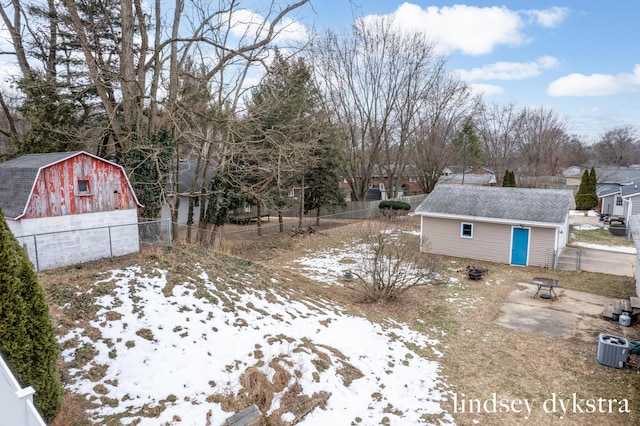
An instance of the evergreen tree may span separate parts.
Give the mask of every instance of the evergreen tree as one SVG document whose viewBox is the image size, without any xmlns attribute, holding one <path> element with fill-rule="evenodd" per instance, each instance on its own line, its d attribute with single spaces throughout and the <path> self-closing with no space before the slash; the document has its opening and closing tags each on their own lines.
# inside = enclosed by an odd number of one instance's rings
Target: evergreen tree
<svg viewBox="0 0 640 426">
<path fill-rule="evenodd" d="M 595 168 L 593 165 L 590 171 L 589 178 L 590 185 L 589 190 L 592 191 L 597 194 L 597 180 Z"/>
<path fill-rule="evenodd" d="M 592 191 L 591 187 L 592 187 L 590 175 L 588 168 L 583 174 L 578 192 L 575 197 L 576 205 L 577 210 L 587 210 L 591 209 L 596 206 L 598 201 L 597 196 L 595 192 L 595 187 Z"/>
<path fill-rule="evenodd" d="M 36 273 L 26 254 L 9 229 L 0 210 L 0 296 L 0 352 L 22 386 L 32 386 L 35 390 L 34 402 L 44 418 L 50 420 L 55 416 L 61 404 L 63 391 L 57 368 L 58 347 L 43 288 L 38 282 Z"/>
<path fill-rule="evenodd" d="M 337 156 L 330 138 L 333 131 L 327 115 L 322 109 L 320 94 L 309 68 L 302 58 L 286 58 L 276 49 L 274 61 L 263 81 L 252 93 L 248 108 L 252 145 L 237 169 L 250 172 L 240 179 L 246 183 L 245 188 L 251 188 L 251 196 L 262 201 L 278 212 L 280 228 L 284 232 L 282 212 L 292 201 L 288 196 L 289 190 L 297 183 L 301 189 L 299 219 L 301 223 L 303 211 L 308 208 L 316 209 L 320 207 L 317 203 L 326 203 L 335 198 L 328 193 L 322 196 L 317 192 L 309 199 L 305 192 L 309 186 L 309 179 L 313 179 L 313 184 L 321 184 L 324 173 L 323 191 L 327 191 L 326 185 L 333 185 L 332 191 L 337 187 Z M 317 205 L 306 206 L 310 199 Z"/>
<path fill-rule="evenodd" d="M 516 185 L 514 172 L 507 169 L 505 172 L 503 179 L 503 187 L 515 187 Z"/>
<path fill-rule="evenodd" d="M 506 169 L 503 176 L 502 185 L 504 187 L 509 187 L 509 171 L 510 170 Z"/>
<path fill-rule="evenodd" d="M 464 175 L 466 166 L 476 167 L 480 165 L 484 162 L 484 156 L 480 142 L 480 140 L 476 132 L 474 123 L 471 119 L 467 119 L 464 124 L 463 127 L 454 141 L 454 145 L 457 149 L 462 162 L 463 170 L 462 184 L 464 184 Z"/>
<path fill-rule="evenodd" d="M 340 180 L 339 169 L 341 165 L 341 161 L 340 152 L 334 139 L 320 140 L 315 150 L 314 157 L 318 159 L 316 163 L 308 168 L 305 172 L 305 184 L 309 187 L 304 193 L 304 208 L 305 212 L 316 210 L 316 225 L 318 225 L 321 207 L 327 208 L 330 210 L 342 206 L 346 206 L 345 195 L 344 191 L 340 186 Z"/>
<path fill-rule="evenodd" d="M 81 139 L 78 129 L 80 125 L 76 118 L 78 106 L 71 99 L 61 94 L 61 90 L 53 83 L 34 73 L 33 75 L 25 77 L 18 82 L 18 86 L 25 95 L 25 99 L 18 109 L 25 121 L 29 123 L 29 129 L 13 141 L 18 149 L 19 154 L 58 152 L 77 150 L 82 148 Z"/>
<path fill-rule="evenodd" d="M 595 168 L 593 165 L 589 174 L 589 183 L 588 194 L 590 198 L 590 209 L 594 208 L 598 206 L 597 185 L 597 180 Z"/>
</svg>

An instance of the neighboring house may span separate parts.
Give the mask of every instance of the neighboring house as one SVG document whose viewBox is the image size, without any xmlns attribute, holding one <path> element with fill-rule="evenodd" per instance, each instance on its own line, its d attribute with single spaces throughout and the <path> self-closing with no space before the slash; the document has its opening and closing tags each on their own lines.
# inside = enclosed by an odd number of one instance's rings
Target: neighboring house
<svg viewBox="0 0 640 426">
<path fill-rule="evenodd" d="M 524 266 L 531 265 L 555 268 L 557 255 L 566 245 L 569 235 L 569 210 L 575 206 L 573 191 L 569 190 L 514 188 L 456 185 L 438 185 L 414 211 L 421 216 L 421 251 L 437 254 Z"/>
<path fill-rule="evenodd" d="M 174 186 L 175 176 L 172 172 L 168 178 L 166 200 L 161 209 L 161 219 L 166 220 L 171 220 L 171 214 L 170 206 L 174 205 L 176 197 L 178 198 L 177 213 L 177 224 L 185 224 L 188 220 L 189 200 L 193 199 L 194 208 L 193 211 L 193 223 L 198 223 L 200 218 L 200 210 L 201 194 L 207 194 L 207 186 L 214 175 L 219 164 L 212 161 L 206 169 L 206 175 L 203 161 L 198 165 L 197 159 L 191 160 L 181 160 L 178 172 L 178 188 Z"/>
<path fill-rule="evenodd" d="M 584 170 L 576 166 L 572 166 L 565 169 L 562 173 L 565 180 L 565 184 L 568 186 L 572 186 L 579 187 L 582 181 L 582 177 L 584 172 Z M 596 174 L 597 177 L 597 171 Z"/>
<path fill-rule="evenodd" d="M 628 218 L 632 215 L 640 212 L 640 199 L 636 198 L 639 194 L 637 188 L 640 183 L 640 170 L 634 167 L 605 167 L 601 168 L 596 168 L 597 186 L 597 195 L 599 199 L 600 213 L 612 216 L 616 216 Z"/>
<path fill-rule="evenodd" d="M 464 168 L 457 166 L 450 166 L 445 168 L 442 174 L 438 180 L 437 184 L 449 184 L 485 186 L 496 186 L 496 178 L 494 172 L 486 167 Z"/>
<path fill-rule="evenodd" d="M 10 230 L 27 249 L 30 258 L 40 270 L 106 257 L 131 253 L 139 250 L 137 209 L 140 205 L 124 170 L 121 166 L 82 151 L 57 153 L 31 154 L 0 163 L 0 205 Z"/>
<path fill-rule="evenodd" d="M 206 203 L 209 192 L 209 183 L 214 176 L 218 167 L 218 163 L 212 160 L 205 169 L 204 162 L 198 163 L 197 159 L 181 160 L 178 175 L 177 189 L 174 184 L 175 177 L 173 173 L 169 175 L 166 192 L 166 201 L 161 208 L 161 220 L 170 220 L 180 225 L 189 224 L 189 202 L 193 199 L 192 225 L 198 224 L 200 220 L 201 203 Z M 257 219 L 257 206 L 248 203 L 230 214 L 230 222 L 242 222 L 253 219 Z M 177 196 L 177 220 L 173 220 L 171 216 L 171 207 L 175 202 Z M 264 205 L 260 214 L 264 217 L 268 217 L 269 213 Z"/>
<path fill-rule="evenodd" d="M 630 183 L 631 184 L 615 187 L 609 186 L 600 188 L 598 192 L 598 196 L 601 200 L 601 213 L 613 216 L 623 217 L 627 222 L 632 215 L 640 214 L 640 189 L 638 184 Z"/>
<path fill-rule="evenodd" d="M 412 165 L 406 165 L 403 169 L 402 174 L 393 179 L 392 188 L 388 188 L 389 182 L 389 178 L 387 173 L 379 166 L 375 166 L 372 175 L 370 179 L 369 186 L 365 201 L 373 201 L 386 200 L 394 192 L 390 189 L 394 189 L 397 197 L 410 196 L 424 193 L 418 181 L 417 167 Z M 345 199 L 347 202 L 355 200 L 355 194 L 345 178 L 340 183 L 340 187 L 344 189 L 347 195 Z"/>
</svg>

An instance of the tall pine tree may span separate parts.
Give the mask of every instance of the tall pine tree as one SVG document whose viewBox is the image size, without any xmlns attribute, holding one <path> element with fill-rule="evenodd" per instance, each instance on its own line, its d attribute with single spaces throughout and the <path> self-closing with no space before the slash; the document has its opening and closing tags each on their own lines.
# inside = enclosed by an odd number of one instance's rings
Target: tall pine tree
<svg viewBox="0 0 640 426">
<path fill-rule="evenodd" d="M 467 166 L 476 167 L 481 165 L 484 161 L 484 156 L 478 135 L 477 135 L 473 121 L 469 118 L 465 122 L 462 128 L 454 140 L 454 145 L 456 148 L 463 167 L 462 180 L 462 185 L 464 182 L 465 170 Z"/>
<path fill-rule="evenodd" d="M 38 281 L 34 269 L 25 252 L 9 229 L 1 211 L 0 212 L 0 352 L 22 386 L 32 386 L 35 390 L 34 403 L 44 418 L 50 420 L 56 415 L 62 400 L 62 387 L 57 368 L 58 347 L 44 291 Z"/>
<path fill-rule="evenodd" d="M 503 187 L 515 187 L 516 185 L 515 176 L 514 172 L 507 169 L 505 172 L 503 179 Z"/>
<path fill-rule="evenodd" d="M 576 203 L 576 208 L 579 210 L 589 210 L 597 206 L 598 202 L 598 199 L 596 191 L 595 176 L 595 169 L 591 174 L 587 168 L 583 174 L 578 192 L 575 197 Z"/>
<path fill-rule="evenodd" d="M 247 107 L 255 141 L 251 150 L 253 157 L 260 152 L 260 157 L 244 163 L 257 163 L 257 172 L 253 172 L 243 180 L 254 181 L 262 173 L 262 186 L 269 189 L 259 194 L 263 201 L 278 212 L 280 227 L 284 231 L 281 212 L 293 201 L 287 195 L 294 186 L 300 188 L 299 206 L 300 224 L 305 209 L 314 209 L 333 203 L 339 190 L 339 179 L 337 173 L 340 160 L 334 143 L 333 128 L 328 119 L 328 115 L 323 111 L 321 99 L 310 69 L 302 58 L 286 58 L 277 50 L 274 61 L 263 81 L 253 92 Z M 310 197 L 304 192 L 313 184 L 317 190 Z"/>
</svg>

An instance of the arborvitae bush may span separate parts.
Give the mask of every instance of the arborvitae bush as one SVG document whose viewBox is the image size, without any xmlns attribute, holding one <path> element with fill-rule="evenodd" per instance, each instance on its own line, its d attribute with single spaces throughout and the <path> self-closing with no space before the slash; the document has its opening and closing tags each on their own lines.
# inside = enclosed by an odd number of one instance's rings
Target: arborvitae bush
<svg viewBox="0 0 640 426">
<path fill-rule="evenodd" d="M 34 402 L 45 420 L 52 420 L 61 405 L 63 391 L 56 363 L 59 351 L 44 291 L 31 264 L 25 251 L 19 244 L 7 226 L 3 215 L 0 210 L 0 351 L 22 387 L 31 386 L 35 389 Z"/>
<path fill-rule="evenodd" d="M 595 169 L 592 168 L 591 174 L 588 169 L 584 171 L 578 192 L 575 197 L 576 203 L 576 209 L 581 210 L 590 210 L 598 205 L 598 199 L 596 191 L 596 184 Z"/>
<path fill-rule="evenodd" d="M 410 204 L 405 202 L 393 200 L 384 200 L 379 203 L 379 209 L 384 217 L 394 217 L 400 215 L 406 214 L 411 208 Z"/>
<path fill-rule="evenodd" d="M 505 172 L 503 179 L 503 187 L 515 187 L 516 185 L 515 178 L 515 174 L 514 172 L 507 169 Z"/>
<path fill-rule="evenodd" d="M 379 209 L 381 210 L 385 209 L 400 210 L 410 210 L 411 207 L 410 204 L 405 202 L 393 200 L 383 200 L 379 205 Z"/>
</svg>

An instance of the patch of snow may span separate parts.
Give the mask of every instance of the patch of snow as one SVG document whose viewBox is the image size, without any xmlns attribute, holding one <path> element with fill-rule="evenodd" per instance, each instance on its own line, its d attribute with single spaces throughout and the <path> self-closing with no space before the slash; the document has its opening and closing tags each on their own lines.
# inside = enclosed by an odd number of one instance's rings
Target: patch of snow
<svg viewBox="0 0 640 426">
<path fill-rule="evenodd" d="M 582 230 L 596 230 L 600 228 L 600 227 L 596 225 L 586 224 L 582 224 L 578 225 L 574 225 L 573 228 L 573 229 Z"/>
<path fill-rule="evenodd" d="M 585 213 L 585 211 L 581 210 L 570 210 L 570 215 L 573 216 L 582 216 L 599 217 L 599 213 L 593 210 L 590 210 L 586 212 L 586 216 Z"/>
<path fill-rule="evenodd" d="M 638 253 L 635 247 L 619 246 L 611 246 L 595 244 L 578 242 L 573 242 L 572 245 L 581 247 L 590 248 L 606 251 L 623 253 L 632 254 Z"/>
<path fill-rule="evenodd" d="M 122 424 L 154 425 L 171 423 L 178 417 L 182 425 L 203 425 L 209 416 L 213 425 L 220 425 L 234 413 L 223 411 L 220 404 L 207 399 L 213 395 L 237 395 L 242 389 L 241 376 L 249 368 L 256 368 L 269 378 L 274 378 L 276 364 L 290 372 L 293 382 L 297 380 L 306 396 L 321 391 L 331 393 L 325 409 L 316 408 L 304 418 L 300 425 L 348 424 L 358 418 L 365 424 L 379 424 L 388 416 L 393 424 L 419 424 L 424 416 L 440 415 L 439 424 L 453 424 L 453 418 L 440 407 L 447 386 L 439 375 L 440 365 L 428 355 L 443 356 L 438 349 L 440 342 L 393 320 L 374 323 L 362 318 L 346 314 L 342 308 L 328 301 L 307 298 L 291 290 L 275 291 L 226 286 L 220 279 L 194 267 L 193 274 L 199 278 L 182 283 L 168 282 L 166 270 L 155 269 L 146 275 L 138 266 L 112 272 L 107 281 L 116 283 L 112 294 L 97 298 L 98 318 L 90 324 L 102 336 L 92 342 L 76 328 L 60 340 L 77 339 L 81 345 L 93 345 L 97 355 L 82 371 L 73 371 L 67 388 L 97 403 L 90 413 L 97 423 L 108 416 L 120 416 Z M 350 366 L 364 374 L 345 386 L 340 370 Z M 154 418 L 144 418 L 135 414 L 161 405 L 166 407 Z M 86 373 L 93 368 L 104 369 L 104 375 L 98 379 Z M 74 352 L 70 349 L 63 352 L 63 360 L 73 361 Z M 281 394 L 275 397 L 268 411 L 273 412 L 281 400 Z M 281 418 L 286 421 L 293 414 L 285 412 Z M 317 363 L 325 359 L 324 368 L 318 368 Z"/>
</svg>

